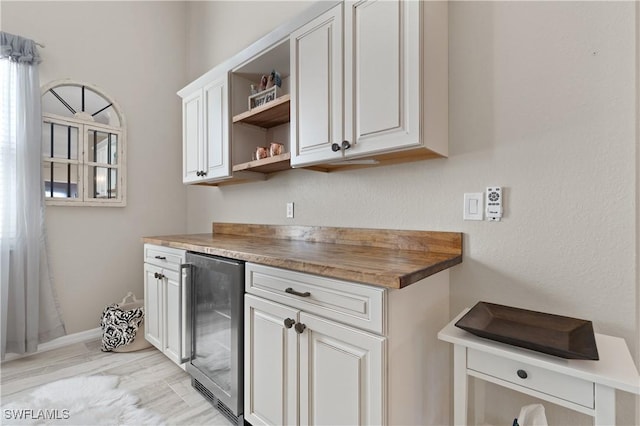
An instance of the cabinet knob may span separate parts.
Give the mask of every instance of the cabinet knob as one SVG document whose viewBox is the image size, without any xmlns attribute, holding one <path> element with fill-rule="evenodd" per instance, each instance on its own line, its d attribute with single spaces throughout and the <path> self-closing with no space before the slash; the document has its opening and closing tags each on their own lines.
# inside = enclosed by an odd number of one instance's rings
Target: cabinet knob
<svg viewBox="0 0 640 426">
<path fill-rule="evenodd" d="M 522 379 L 526 379 L 528 376 L 527 372 L 524 370 L 521 369 L 517 370 L 517 375 Z"/>
<path fill-rule="evenodd" d="M 298 334 L 302 334 L 304 331 L 306 327 L 306 325 L 301 323 L 296 323 L 294 328 Z"/>
<path fill-rule="evenodd" d="M 290 318 L 286 318 L 284 321 L 284 324 L 285 328 L 289 329 L 292 328 L 296 321 Z"/>
<path fill-rule="evenodd" d="M 199 178 L 201 176 L 201 172 L 199 171 L 197 171 L 196 174 Z"/>
<path fill-rule="evenodd" d="M 339 151 L 341 148 L 339 144 L 335 143 L 334 142 L 331 146 L 332 151 L 335 152 Z"/>
<path fill-rule="evenodd" d="M 351 145 L 349 141 L 345 140 L 342 143 L 342 148 L 343 150 L 347 150 L 347 149 L 351 148 Z"/>
<path fill-rule="evenodd" d="M 157 278 L 155 279 L 159 278 L 159 275 L 156 271 L 154 274 L 154 278 Z"/>
</svg>

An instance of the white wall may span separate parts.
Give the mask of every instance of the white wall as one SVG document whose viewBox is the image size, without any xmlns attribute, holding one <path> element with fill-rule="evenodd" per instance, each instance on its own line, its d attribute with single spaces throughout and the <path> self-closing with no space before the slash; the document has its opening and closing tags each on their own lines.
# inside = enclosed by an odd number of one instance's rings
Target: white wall
<svg viewBox="0 0 640 426">
<path fill-rule="evenodd" d="M 42 84 L 62 78 L 71 78 L 97 85 L 116 100 L 124 111 L 128 124 L 127 143 L 128 203 L 125 208 L 67 207 L 48 207 L 46 217 L 49 236 L 50 262 L 68 334 L 97 327 L 104 305 L 118 301 L 130 290 L 143 297 L 142 236 L 185 232 L 186 226 L 185 214 L 186 192 L 181 182 L 181 103 L 175 92 L 186 83 L 186 4 L 178 2 L 1 2 L 2 30 L 26 36 L 46 45 L 41 51 L 40 79 Z"/>
<path fill-rule="evenodd" d="M 640 149 L 640 3 L 636 3 L 636 181 L 636 202 L 635 206 L 636 216 L 636 276 L 636 316 L 637 332 L 640 336 L 640 185 Z M 636 396 L 636 416 L 637 424 L 640 420 L 640 396 Z M 640 360 L 640 337 L 636 345 L 636 361 Z"/>
<path fill-rule="evenodd" d="M 639 342 L 636 249 L 638 238 L 636 197 L 637 189 L 637 92 L 638 76 L 636 31 L 638 27 L 634 2 L 451 2 L 449 24 L 450 60 L 450 157 L 446 159 L 349 172 L 323 173 L 301 170 L 282 172 L 263 182 L 217 188 L 192 187 L 188 191 L 188 232 L 208 232 L 212 221 L 343 226 L 452 231 L 464 231 L 464 262 L 451 270 L 451 313 L 482 300 L 593 320 L 596 331 L 624 337 L 635 356 Z M 272 10 L 267 3 L 229 2 L 191 3 L 189 17 L 189 78 L 197 77 L 307 5 L 300 2 L 274 4 L 279 14 L 263 20 L 260 12 Z M 491 184 L 505 187 L 506 213 L 502 223 L 462 222 L 463 192 L 479 192 Z M 488 421 L 498 424 L 512 421 L 520 408 L 508 393 L 492 389 L 487 395 Z M 618 424 L 633 424 L 633 398 L 621 395 Z M 566 411 L 551 412 L 550 419 L 556 424 L 582 424 L 586 419 Z M 295 201 L 295 220 L 285 220 L 285 202 Z M 195 37 L 212 31 L 223 24 L 225 32 L 217 36 Z M 242 18 L 243 25 L 228 25 L 232 17 Z M 495 410 L 508 401 L 512 410 Z"/>
</svg>

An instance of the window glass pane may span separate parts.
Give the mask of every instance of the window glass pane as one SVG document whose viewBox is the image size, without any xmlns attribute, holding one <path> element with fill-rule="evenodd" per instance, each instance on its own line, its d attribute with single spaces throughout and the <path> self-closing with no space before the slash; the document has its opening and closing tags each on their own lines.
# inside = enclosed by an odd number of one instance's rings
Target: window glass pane
<svg viewBox="0 0 640 426">
<path fill-rule="evenodd" d="M 54 88 L 53 91 L 49 90 L 42 96 L 42 112 L 46 113 L 50 113 L 65 117 L 73 117 L 76 111 L 74 106 L 68 103 L 70 102 L 75 103 L 70 98 L 66 99 L 60 95 L 59 88 Z M 55 96 L 54 91 L 59 97 Z M 64 93 L 62 94 L 66 95 L 68 94 Z"/>
<path fill-rule="evenodd" d="M 120 122 L 116 113 L 110 102 L 105 98 L 90 89 L 85 87 L 85 111 L 93 116 L 93 118 L 96 122 L 116 127 L 120 127 Z"/>
<path fill-rule="evenodd" d="M 117 149 L 118 141 L 117 134 L 94 130 L 89 130 L 88 134 L 89 156 L 89 161 L 105 164 L 118 164 L 118 153 Z"/>
<path fill-rule="evenodd" d="M 79 132 L 77 127 L 55 123 L 43 122 L 43 129 L 42 137 L 43 149 L 43 156 L 51 158 L 60 158 L 78 160 L 78 138 Z"/>
<path fill-rule="evenodd" d="M 79 168 L 77 164 L 71 164 L 55 163 L 44 161 L 42 170 L 45 187 L 45 197 L 50 198 L 78 198 L 78 172 Z"/>
<path fill-rule="evenodd" d="M 42 97 L 42 111 L 46 113 L 50 113 L 66 117 L 76 117 L 83 112 L 92 117 L 95 122 L 101 123 L 116 127 L 120 127 L 120 121 L 118 115 L 109 100 L 88 87 L 80 85 L 61 85 L 53 88 L 46 92 Z"/>
<path fill-rule="evenodd" d="M 81 87 L 72 85 L 66 85 L 62 86 L 58 86 L 50 90 L 54 96 L 60 106 L 66 109 L 73 117 L 73 114 L 82 111 L 82 101 L 81 103 L 82 96 Z M 73 110 L 73 113 L 70 111 Z"/>
<path fill-rule="evenodd" d="M 118 197 L 117 178 L 117 169 L 104 167 L 90 166 L 89 169 L 89 189 L 91 198 L 104 199 L 113 199 Z"/>
</svg>

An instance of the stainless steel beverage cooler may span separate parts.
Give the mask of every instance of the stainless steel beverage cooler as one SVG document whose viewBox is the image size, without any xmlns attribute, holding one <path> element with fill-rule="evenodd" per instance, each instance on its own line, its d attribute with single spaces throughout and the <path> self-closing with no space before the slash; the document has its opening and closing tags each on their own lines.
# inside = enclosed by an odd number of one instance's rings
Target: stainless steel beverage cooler
<svg viewBox="0 0 640 426">
<path fill-rule="evenodd" d="M 191 355 L 187 357 L 186 370 L 192 377 L 192 385 L 230 420 L 240 425 L 244 424 L 243 406 L 243 328 L 244 262 L 230 259 L 188 252 L 186 256 L 187 263 L 185 267 L 188 271 L 186 282 L 187 296 L 190 315 L 190 329 L 187 333 L 190 338 Z"/>
</svg>

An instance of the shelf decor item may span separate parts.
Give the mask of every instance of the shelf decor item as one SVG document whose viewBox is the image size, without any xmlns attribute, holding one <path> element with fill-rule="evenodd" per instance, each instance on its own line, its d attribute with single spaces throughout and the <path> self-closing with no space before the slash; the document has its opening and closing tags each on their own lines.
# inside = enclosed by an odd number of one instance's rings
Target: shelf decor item
<svg viewBox="0 0 640 426">
<path fill-rule="evenodd" d="M 265 104 L 276 99 L 281 94 L 280 89 L 282 82 L 280 74 L 276 71 L 272 70 L 271 74 L 262 76 L 260 82 L 257 86 L 251 84 L 251 94 L 248 98 L 248 107 L 250 110 Z M 254 93 L 255 89 L 259 92 Z"/>
<path fill-rule="evenodd" d="M 258 146 L 257 148 L 256 146 L 255 156 L 255 160 L 260 160 L 266 158 L 267 158 L 269 151 L 267 147 Z"/>
<path fill-rule="evenodd" d="M 264 90 L 253 95 L 250 95 L 248 99 L 248 106 L 250 110 L 263 105 L 267 103 L 276 99 L 280 95 L 280 91 L 278 86 L 273 86 L 270 88 Z"/>
<path fill-rule="evenodd" d="M 479 302 L 456 322 L 455 326 L 481 337 L 524 348 L 568 359 L 598 360 L 599 358 L 591 321 L 484 302 Z"/>
<path fill-rule="evenodd" d="M 280 143 L 272 142 L 269 147 L 269 156 L 272 157 L 277 156 L 282 154 L 284 150 L 284 145 Z"/>
</svg>

